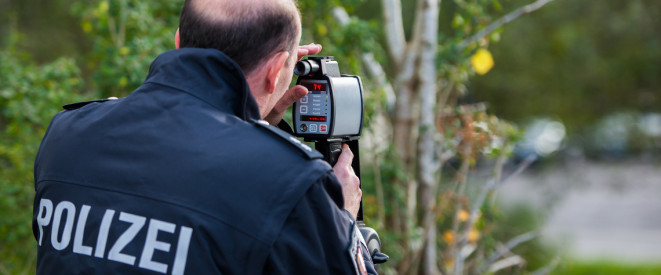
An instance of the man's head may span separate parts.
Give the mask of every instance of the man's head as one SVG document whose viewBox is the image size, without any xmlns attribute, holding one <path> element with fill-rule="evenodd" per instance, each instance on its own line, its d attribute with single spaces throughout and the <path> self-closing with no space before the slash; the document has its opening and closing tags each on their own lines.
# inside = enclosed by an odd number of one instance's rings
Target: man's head
<svg viewBox="0 0 661 275">
<path fill-rule="evenodd" d="M 291 80 L 293 67 L 297 57 L 297 47 L 300 41 L 301 29 L 299 12 L 293 0 L 185 0 L 180 19 L 179 30 L 175 39 L 178 48 L 207 48 L 218 49 L 231 58 L 239 65 L 246 76 L 252 92 L 259 105 L 263 116 L 270 111 L 277 100 L 283 95 Z"/>
</svg>

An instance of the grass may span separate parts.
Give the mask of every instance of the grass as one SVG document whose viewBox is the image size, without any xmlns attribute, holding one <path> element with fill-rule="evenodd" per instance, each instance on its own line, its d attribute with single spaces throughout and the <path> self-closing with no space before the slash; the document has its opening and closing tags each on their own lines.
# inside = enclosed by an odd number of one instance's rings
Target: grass
<svg viewBox="0 0 661 275">
<path fill-rule="evenodd" d="M 661 262 L 653 263 L 622 263 L 603 261 L 596 261 L 592 262 L 571 262 L 564 264 L 561 263 L 551 274 L 585 275 L 630 275 L 656 275 L 661 274 Z"/>
</svg>

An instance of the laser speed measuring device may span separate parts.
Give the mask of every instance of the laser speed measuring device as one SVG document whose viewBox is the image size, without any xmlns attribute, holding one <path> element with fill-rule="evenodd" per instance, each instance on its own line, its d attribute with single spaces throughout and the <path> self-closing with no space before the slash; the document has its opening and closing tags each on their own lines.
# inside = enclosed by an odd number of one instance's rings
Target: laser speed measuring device
<svg viewBox="0 0 661 275">
<path fill-rule="evenodd" d="M 293 104 L 293 114 L 294 132 L 297 137 L 302 137 L 306 142 L 315 142 L 315 147 L 330 165 L 334 166 L 341 152 L 342 143 L 348 144 L 354 156 L 352 166 L 356 175 L 360 178 L 359 138 L 361 134 L 364 114 L 363 93 L 363 88 L 361 80 L 358 76 L 340 74 L 339 66 L 333 57 L 310 57 L 297 63 L 293 72 L 298 75 L 297 84 L 307 88 L 310 93 Z M 361 200 L 360 208 L 357 217 L 357 222 L 373 261 L 376 265 L 388 261 L 388 256 L 380 252 L 381 248 L 380 238 L 375 230 L 366 226 L 363 221 L 363 209 Z"/>
<path fill-rule="evenodd" d="M 359 137 L 361 133 L 363 120 L 363 95 L 361 77 L 340 74 L 338 63 L 331 57 L 310 57 L 309 59 L 300 61 L 296 64 L 294 72 L 298 76 L 297 85 L 305 86 L 309 93 L 294 104 L 293 120 L 295 135 L 313 141 L 324 139 L 335 138 L 345 140 L 349 140 Z"/>
</svg>

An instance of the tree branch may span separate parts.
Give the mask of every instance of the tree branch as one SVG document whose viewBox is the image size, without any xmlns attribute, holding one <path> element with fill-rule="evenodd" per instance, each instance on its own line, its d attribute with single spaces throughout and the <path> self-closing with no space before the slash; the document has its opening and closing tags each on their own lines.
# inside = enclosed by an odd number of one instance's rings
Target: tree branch
<svg viewBox="0 0 661 275">
<path fill-rule="evenodd" d="M 499 247 L 497 251 L 491 256 L 488 259 L 480 268 L 478 271 L 479 274 L 481 274 L 485 271 L 490 268 L 493 263 L 494 263 L 500 258 L 507 253 L 509 253 L 512 249 L 520 244 L 531 240 L 535 238 L 539 235 L 539 231 L 531 231 L 515 237 L 509 241 L 503 246 Z"/>
<path fill-rule="evenodd" d="M 481 39 L 504 25 L 511 22 L 521 16 L 532 12 L 542 7 L 553 0 L 537 0 L 535 2 L 515 10 L 493 22 L 489 25 L 468 38 L 459 43 L 457 47 L 457 51 L 461 51 L 470 44 L 480 40 Z"/>
<path fill-rule="evenodd" d="M 387 105 L 387 112 L 394 110 L 394 106 L 396 101 L 396 96 L 393 88 L 391 84 L 387 81 L 386 74 L 381 65 L 374 57 L 373 53 L 363 53 L 361 56 L 362 63 L 365 67 L 368 74 L 371 78 L 375 80 L 376 84 L 384 89 Z M 346 11 L 343 7 L 338 6 L 338 7 L 333 8 L 333 15 L 340 25 L 345 26 L 350 23 L 350 18 Z"/>
<path fill-rule="evenodd" d="M 494 177 L 488 181 L 486 185 L 482 189 L 471 209 L 468 221 L 466 222 L 466 226 L 462 235 L 458 249 L 460 252 L 468 243 L 468 239 L 467 237 L 469 233 L 473 228 L 480 214 L 480 209 L 484 203 L 489 193 L 498 187 L 507 180 L 519 174 L 537 159 L 534 155 L 524 160 L 524 162 L 520 164 L 516 171 L 504 180 Z M 455 262 L 455 274 L 463 274 L 463 265 L 465 258 L 458 252 Z M 506 157 L 504 150 L 497 161 L 497 166 L 501 166 L 494 169 L 501 169 L 504 164 L 504 160 Z"/>
<path fill-rule="evenodd" d="M 390 56 L 397 66 L 403 61 L 406 49 L 406 41 L 403 27 L 401 1 L 399 0 L 382 0 L 383 13 L 385 25 L 384 26 L 387 43 Z"/>
</svg>

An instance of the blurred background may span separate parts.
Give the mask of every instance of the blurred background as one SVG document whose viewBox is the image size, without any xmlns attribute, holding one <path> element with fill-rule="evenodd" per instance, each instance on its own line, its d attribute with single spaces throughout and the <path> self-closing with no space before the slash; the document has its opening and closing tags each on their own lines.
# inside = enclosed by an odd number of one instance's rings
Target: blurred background
<svg viewBox="0 0 661 275">
<path fill-rule="evenodd" d="M 391 260 L 379 269 L 383 274 L 661 274 L 661 56 L 661 2 L 652 0 L 552 0 L 445 0 L 436 5 L 418 5 L 418 1 L 360 0 L 298 1 L 304 26 L 302 43 L 322 43 L 324 55 L 335 55 L 344 73 L 361 75 L 366 88 L 366 129 L 362 145 L 364 199 L 367 224 L 378 230 Z M 182 1 L 94 0 L 0 0 L 0 274 L 33 274 L 37 248 L 30 228 L 34 187 L 32 168 L 38 145 L 51 117 L 66 103 L 115 96 L 125 96 L 142 83 L 152 60 L 161 52 L 174 48 L 173 38 Z M 392 43 L 398 32 L 388 27 L 401 24 L 403 42 Z M 419 36 L 416 27 L 435 30 L 430 38 Z M 421 16 L 421 12 L 435 9 L 439 18 Z M 402 17 L 383 19 L 389 10 Z M 407 67 L 415 73 L 409 78 L 402 76 Z M 541 5 L 527 10 L 520 8 L 533 3 Z M 431 61 L 432 69 L 418 67 Z M 475 38 L 479 30 L 491 29 Z M 404 56 L 415 56 L 410 63 Z M 505 24 L 500 19 L 514 19 Z"/>
</svg>

